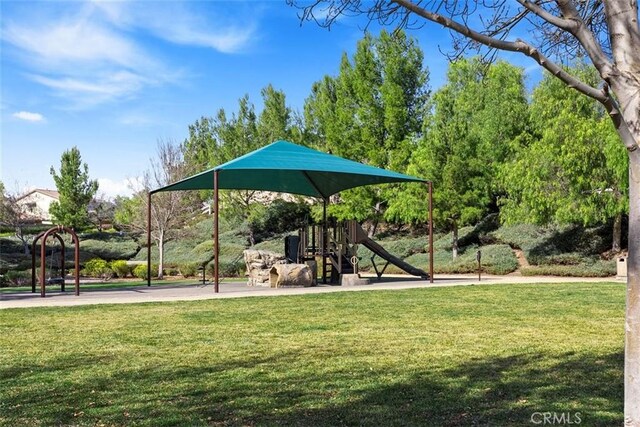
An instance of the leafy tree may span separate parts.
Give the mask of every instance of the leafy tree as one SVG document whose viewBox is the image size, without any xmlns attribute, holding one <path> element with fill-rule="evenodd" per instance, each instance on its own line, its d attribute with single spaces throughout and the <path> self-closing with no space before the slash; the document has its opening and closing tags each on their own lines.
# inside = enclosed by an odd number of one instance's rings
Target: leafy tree
<svg viewBox="0 0 640 427">
<path fill-rule="evenodd" d="M 383 30 L 377 38 L 367 33 L 359 42 L 353 57 L 343 54 L 338 77 L 327 76 L 313 85 L 311 96 L 305 102 L 305 123 L 312 141 L 317 147 L 341 156 L 376 166 L 403 171 L 420 132 L 425 103 L 428 98 L 428 72 L 423 66 L 423 53 L 414 40 L 401 31 L 391 34 Z M 373 233 L 388 200 L 397 194 L 391 186 L 382 188 L 364 187 L 341 192 L 338 204 L 330 206 L 329 212 L 339 218 L 372 219 L 369 235 Z"/>
<path fill-rule="evenodd" d="M 127 215 L 129 209 L 137 207 L 142 208 L 137 213 L 131 226 L 140 230 L 145 230 L 147 225 L 148 195 L 150 191 L 163 187 L 186 177 L 186 167 L 180 147 L 171 141 L 159 141 L 157 151 L 157 157 L 151 160 L 150 168 L 143 174 L 142 184 L 144 189 L 135 196 L 138 200 L 125 203 L 125 209 L 121 211 L 123 215 Z M 159 252 L 158 269 L 158 278 L 163 279 L 164 259 L 164 247 L 165 243 L 179 235 L 181 226 L 193 216 L 194 210 L 193 205 L 188 202 L 188 191 L 171 191 L 152 194 L 151 209 L 151 237 L 155 242 Z"/>
<path fill-rule="evenodd" d="M 458 227 L 476 222 L 486 215 L 502 190 L 494 184 L 498 169 L 512 154 L 511 141 L 527 127 L 527 107 L 522 70 L 504 62 L 488 65 L 476 58 L 469 60 L 459 60 L 449 65 L 448 83 L 434 94 L 432 102 L 432 112 L 425 121 L 425 134 L 410 162 L 409 172 L 434 182 L 434 219 L 440 228 L 452 231 L 452 255 L 457 258 L 458 246 Z M 406 222 L 422 222 L 427 220 L 427 213 L 420 202 L 426 198 L 426 187 L 413 185 L 405 187 L 387 210 L 387 217 Z M 500 108 L 508 113 L 499 114 Z"/>
<path fill-rule="evenodd" d="M 189 135 L 183 143 L 181 147 L 185 161 L 186 167 L 195 173 L 205 170 L 212 166 L 211 161 L 219 156 L 216 153 L 220 145 L 216 133 L 216 119 L 203 116 L 195 122 L 188 126 Z"/>
<path fill-rule="evenodd" d="M 106 224 L 113 225 L 115 212 L 115 203 L 107 198 L 103 195 L 99 195 L 93 199 L 89 206 L 89 210 L 88 212 L 91 223 L 97 227 L 100 232 Z"/>
<path fill-rule="evenodd" d="M 274 89 L 272 85 L 269 85 L 262 89 L 261 93 L 263 100 L 264 107 L 259 116 L 257 127 L 257 136 L 262 145 L 268 144 L 278 140 L 290 140 L 292 135 L 291 122 L 292 114 L 290 108 L 286 106 L 286 97 L 284 92 Z"/>
<path fill-rule="evenodd" d="M 277 199 L 267 206 L 257 203 L 252 206 L 251 212 L 248 218 L 248 226 L 251 234 L 250 239 L 252 245 L 257 241 L 276 234 L 294 231 L 304 226 L 310 222 L 311 216 L 311 210 L 309 204 L 303 201 L 296 202 Z"/>
<path fill-rule="evenodd" d="M 53 177 L 57 189 L 59 194 L 59 202 L 53 202 L 50 207 L 50 212 L 53 217 L 55 223 L 64 225 L 73 229 L 78 229 L 89 224 L 88 211 L 88 206 L 98 189 L 98 181 L 89 179 L 88 165 L 82 162 L 80 152 L 76 146 L 62 153 L 60 171 L 58 174 L 52 166 L 50 172 Z"/>
<path fill-rule="evenodd" d="M 640 315 L 640 242 L 640 48 L 640 27 L 637 1 L 591 0 L 578 2 L 572 0 L 549 2 L 518 0 L 517 4 L 501 0 L 489 3 L 480 1 L 462 2 L 447 0 L 425 2 L 414 0 L 374 0 L 368 3 L 357 0 L 324 0 L 308 2 L 304 0 L 287 0 L 302 8 L 302 19 L 314 21 L 328 27 L 344 14 L 351 15 L 365 14 L 368 18 L 386 25 L 408 26 L 422 23 L 420 19 L 445 27 L 454 37 L 454 47 L 459 54 L 470 48 L 478 48 L 491 55 L 494 49 L 519 53 L 528 56 L 568 86 L 600 103 L 608 114 L 629 158 L 629 245 L 625 351 L 625 425 L 640 425 L 640 355 Z M 591 85 L 562 68 L 558 61 L 587 56 L 595 67 L 600 78 L 597 85 Z M 484 11 L 482 19 L 477 19 L 476 13 L 480 7 Z M 313 13 L 322 11 L 322 18 Z"/>
<path fill-rule="evenodd" d="M 29 222 L 29 216 L 30 208 L 26 205 L 18 203 L 19 196 L 6 192 L 4 184 L 1 180 L 0 183 L 0 225 L 13 229 L 15 237 L 19 239 L 23 246 L 24 255 L 29 253 L 29 239 L 24 231 L 25 227 Z"/>
<path fill-rule="evenodd" d="M 581 222 L 585 225 L 604 222 L 614 217 L 612 250 L 618 252 L 621 248 L 621 228 L 622 216 L 628 209 L 627 189 L 628 185 L 628 160 L 611 124 L 598 104 L 570 89 L 548 74 L 534 91 L 531 109 L 531 118 L 533 135 L 531 143 L 524 147 L 513 163 L 504 164 L 502 179 L 508 194 L 504 199 L 501 215 L 506 222 L 561 223 Z M 597 78 L 593 68 L 582 65 L 569 71 L 592 85 Z"/>
<path fill-rule="evenodd" d="M 238 112 L 233 112 L 230 118 L 224 109 L 220 109 L 214 118 L 201 118 L 189 127 L 189 138 L 181 145 L 188 169 L 195 172 L 227 162 L 279 139 L 288 139 L 301 132 L 294 127 L 291 109 L 287 106 L 285 94 L 269 85 L 261 91 L 264 107 L 259 116 L 255 113 L 255 108 L 246 95 L 238 100 Z M 251 190 L 233 190 L 220 192 L 220 201 L 222 206 L 221 213 L 227 217 L 238 217 L 246 219 L 250 212 L 250 206 L 257 201 L 258 192 Z M 204 194 L 210 195 L 210 191 Z"/>
<path fill-rule="evenodd" d="M 138 221 L 142 211 L 143 197 L 139 196 L 127 197 L 121 196 L 117 196 L 114 201 L 114 226 L 118 229 L 124 229 L 130 231 L 135 231 L 142 232 L 145 230 L 143 221 Z"/>
</svg>

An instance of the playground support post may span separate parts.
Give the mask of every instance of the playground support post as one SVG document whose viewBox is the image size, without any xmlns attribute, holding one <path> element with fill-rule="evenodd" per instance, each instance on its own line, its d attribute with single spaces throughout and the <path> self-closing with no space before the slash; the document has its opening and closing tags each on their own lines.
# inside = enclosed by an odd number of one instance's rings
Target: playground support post
<svg viewBox="0 0 640 427">
<path fill-rule="evenodd" d="M 80 291 L 79 272 L 80 256 L 79 245 L 79 241 L 77 236 L 73 230 L 72 237 L 75 248 L 74 249 L 75 279 L 74 283 L 75 287 L 75 295 L 79 297 Z"/>
<path fill-rule="evenodd" d="M 321 248 L 322 254 L 322 268 L 323 284 L 327 283 L 326 279 L 327 273 L 327 242 L 328 238 L 327 215 L 327 199 L 323 197 L 323 208 L 322 231 L 322 250 Z"/>
<path fill-rule="evenodd" d="M 434 283 L 434 267 L 433 263 L 434 259 L 433 230 L 433 184 L 430 180 L 427 185 L 428 187 L 429 199 L 428 197 L 429 219 L 429 225 L 428 229 L 429 237 L 429 275 L 430 283 Z"/>
<path fill-rule="evenodd" d="M 214 170 L 214 292 L 217 293 L 219 292 L 219 189 L 218 170 Z"/>
<path fill-rule="evenodd" d="M 147 286 L 150 287 L 151 283 L 151 194 L 152 194 L 150 190 L 148 194 L 147 207 Z"/>
</svg>

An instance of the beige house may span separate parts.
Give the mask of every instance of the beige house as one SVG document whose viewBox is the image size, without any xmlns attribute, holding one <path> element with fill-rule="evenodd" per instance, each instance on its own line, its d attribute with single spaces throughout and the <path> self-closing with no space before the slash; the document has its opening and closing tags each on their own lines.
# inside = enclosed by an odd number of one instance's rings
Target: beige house
<svg viewBox="0 0 640 427">
<path fill-rule="evenodd" d="M 38 189 L 34 189 L 17 199 L 16 203 L 21 207 L 25 219 L 44 223 L 44 224 L 51 223 L 51 216 L 49 213 L 49 208 L 52 202 L 59 201 L 59 194 L 56 190 Z"/>
</svg>

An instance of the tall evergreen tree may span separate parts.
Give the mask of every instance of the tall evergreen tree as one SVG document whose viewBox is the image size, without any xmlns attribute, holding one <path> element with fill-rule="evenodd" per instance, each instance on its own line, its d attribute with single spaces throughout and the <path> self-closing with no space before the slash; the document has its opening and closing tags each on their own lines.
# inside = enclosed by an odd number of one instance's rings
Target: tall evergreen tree
<svg viewBox="0 0 640 427">
<path fill-rule="evenodd" d="M 269 85 L 262 89 L 261 93 L 263 101 L 263 109 L 259 116 L 257 126 L 257 135 L 262 146 L 278 140 L 290 140 L 292 135 L 292 114 L 291 110 L 286 104 L 286 96 L 284 92 L 274 89 L 272 85 Z"/>
<path fill-rule="evenodd" d="M 420 134 L 424 108 L 428 95 L 428 71 L 423 65 L 423 53 L 414 39 L 408 37 L 401 31 L 390 34 L 383 30 L 377 38 L 367 33 L 359 42 L 352 58 L 343 53 L 338 75 L 334 77 L 327 76 L 313 85 L 312 92 L 305 104 L 305 123 L 313 140 L 317 147 L 341 156 L 380 167 L 403 171 Z M 381 219 L 386 205 L 397 193 L 392 186 L 380 187 L 364 187 L 345 191 L 340 194 L 340 202 L 330 207 L 330 212 L 339 218 L 370 219 L 373 226 L 369 229 L 370 234 L 374 231 L 377 220 Z"/>
<path fill-rule="evenodd" d="M 476 222 L 486 214 L 502 190 L 496 184 L 496 176 L 500 165 L 512 155 L 512 142 L 528 125 L 528 116 L 522 70 L 509 64 L 502 62 L 489 66 L 476 59 L 461 59 L 449 65 L 447 84 L 435 93 L 431 105 L 432 109 L 425 121 L 425 134 L 410 161 L 408 172 L 432 181 L 435 187 L 434 200 L 434 222 L 442 230 L 452 231 L 452 254 L 457 257 L 457 239 L 459 227 Z M 411 185 L 400 191 L 386 213 L 388 218 L 408 222 L 423 222 L 427 220 L 427 212 L 419 207 L 426 196 L 426 189 L 419 185 Z"/>
<path fill-rule="evenodd" d="M 89 224 L 88 212 L 88 206 L 98 189 L 98 181 L 89 179 L 88 165 L 82 161 L 79 149 L 74 146 L 73 148 L 64 152 L 61 157 L 60 171 L 58 174 L 52 165 L 50 171 L 59 193 L 59 202 L 53 202 L 50 207 L 50 212 L 55 223 L 75 229 L 81 228 Z"/>
</svg>

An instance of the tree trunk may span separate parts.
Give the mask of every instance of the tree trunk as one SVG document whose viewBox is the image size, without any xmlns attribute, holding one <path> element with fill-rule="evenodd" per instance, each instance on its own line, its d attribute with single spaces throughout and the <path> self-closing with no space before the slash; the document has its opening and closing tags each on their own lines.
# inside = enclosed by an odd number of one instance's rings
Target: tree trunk
<svg viewBox="0 0 640 427">
<path fill-rule="evenodd" d="M 612 249 L 611 249 L 613 253 L 619 253 L 621 250 L 621 245 L 622 223 L 622 214 L 618 213 L 614 219 L 613 229 L 612 244 Z"/>
<path fill-rule="evenodd" d="M 458 230 L 457 221 L 453 221 L 452 243 L 452 254 L 454 260 L 458 257 Z"/>
<path fill-rule="evenodd" d="M 640 426 L 640 82 L 638 78 L 638 70 L 640 66 L 640 54 L 637 48 L 640 35 L 636 30 L 631 32 L 634 37 L 627 37 L 626 30 L 633 28 L 637 29 L 637 9 L 628 6 L 633 2 L 605 2 L 608 18 L 616 18 L 620 22 L 610 22 L 611 39 L 616 67 L 613 73 L 605 78 L 610 84 L 622 111 L 622 119 L 619 114 L 609 114 L 625 148 L 627 148 L 629 157 L 629 213 L 627 275 L 625 334 L 624 408 L 624 426 Z M 629 22 L 625 23 L 625 16 Z"/>
<path fill-rule="evenodd" d="M 625 344 L 625 369 L 624 377 L 625 401 L 624 406 L 625 426 L 640 426 L 640 420 L 640 155 L 636 154 L 640 150 L 630 153 L 629 205 L 629 232 L 628 247 L 629 253 L 627 261 L 628 272 L 626 299 Z"/>
<path fill-rule="evenodd" d="M 15 231 L 15 235 L 21 242 L 23 246 L 23 252 L 26 256 L 30 254 L 30 250 L 29 245 L 26 238 L 25 237 L 21 227 L 17 227 Z"/>
<path fill-rule="evenodd" d="M 159 260 L 158 267 L 158 279 L 163 279 L 163 274 L 164 252 L 164 233 L 161 232 L 158 239 Z"/>
<path fill-rule="evenodd" d="M 368 228 L 367 235 L 369 238 L 373 238 L 374 234 L 375 235 L 377 228 L 379 222 L 378 219 L 374 219 L 370 224 Z"/>
</svg>

